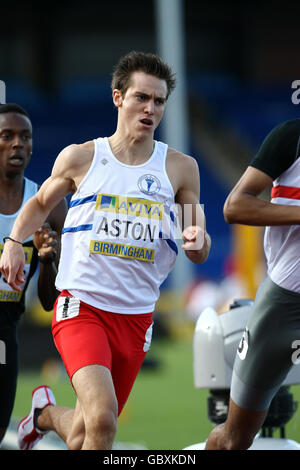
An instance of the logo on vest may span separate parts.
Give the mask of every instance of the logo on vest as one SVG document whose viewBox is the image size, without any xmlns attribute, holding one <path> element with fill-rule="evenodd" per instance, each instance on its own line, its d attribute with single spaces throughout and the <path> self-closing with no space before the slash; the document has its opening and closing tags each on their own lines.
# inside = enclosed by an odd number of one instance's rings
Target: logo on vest
<svg viewBox="0 0 300 470">
<path fill-rule="evenodd" d="M 138 186 L 141 192 L 148 195 L 153 195 L 159 192 L 161 188 L 161 184 L 159 180 L 156 176 L 150 174 L 146 174 L 146 175 L 141 176 L 138 181 Z"/>
<path fill-rule="evenodd" d="M 249 331 L 247 327 L 246 327 L 243 333 L 243 335 L 238 346 L 237 353 L 241 360 L 244 360 L 246 357 L 248 351 L 249 345 Z"/>
<path fill-rule="evenodd" d="M 74 297 L 71 297 L 67 296 L 65 297 L 58 297 L 58 300 L 56 308 L 56 321 L 58 322 L 62 320 L 66 320 L 72 318 L 73 318 L 79 315 L 80 304 L 80 300 Z"/>
</svg>

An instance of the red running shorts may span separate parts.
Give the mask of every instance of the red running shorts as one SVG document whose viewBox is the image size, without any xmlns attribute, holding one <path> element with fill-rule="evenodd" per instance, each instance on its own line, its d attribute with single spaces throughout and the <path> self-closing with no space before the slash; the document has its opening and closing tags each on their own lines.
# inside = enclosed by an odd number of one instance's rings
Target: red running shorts
<svg viewBox="0 0 300 470">
<path fill-rule="evenodd" d="M 68 375 L 71 381 L 74 373 L 82 367 L 93 364 L 98 364 L 106 367 L 110 370 L 112 377 L 118 402 L 118 413 L 120 414 L 127 400 L 137 375 L 140 369 L 151 342 L 153 321 L 152 314 L 118 314 L 100 310 L 87 304 L 72 296 L 69 292 L 63 290 L 55 302 L 52 326 L 52 333 L 56 347 L 63 361 Z"/>
</svg>

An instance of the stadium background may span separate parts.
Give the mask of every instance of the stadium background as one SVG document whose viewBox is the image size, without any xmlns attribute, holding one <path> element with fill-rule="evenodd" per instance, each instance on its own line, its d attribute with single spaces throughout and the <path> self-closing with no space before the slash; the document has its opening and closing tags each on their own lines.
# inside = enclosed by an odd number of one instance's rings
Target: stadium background
<svg viewBox="0 0 300 470">
<path fill-rule="evenodd" d="M 148 363 L 158 375 L 163 360 L 162 355 L 173 349 L 186 347 L 190 381 L 186 386 L 193 389 L 191 340 L 196 317 L 206 305 L 211 305 L 221 312 L 235 296 L 253 297 L 257 286 L 265 271 L 264 259 L 261 251 L 262 231 L 256 228 L 230 227 L 224 222 L 222 210 L 225 198 L 257 150 L 264 136 L 279 122 L 299 116 L 299 105 L 292 103 L 292 83 L 300 78 L 299 51 L 299 22 L 300 5 L 295 2 L 241 2 L 174 0 L 181 8 L 184 71 L 188 144 L 184 150 L 197 159 L 201 177 L 201 202 L 204 206 L 212 245 L 210 257 L 205 264 L 188 268 L 186 282 L 177 283 L 171 278 L 164 283 L 157 309 L 157 327 L 153 349 L 160 350 L 159 340 L 164 341 L 163 352 L 149 357 Z M 7 3 L 1 6 L 0 43 L 1 47 L 0 78 L 6 82 L 6 101 L 19 103 L 30 113 L 34 128 L 34 150 L 26 175 L 40 183 L 48 177 L 57 154 L 63 147 L 113 133 L 117 116 L 111 101 L 110 79 L 113 66 L 120 56 L 133 49 L 160 53 L 156 1 L 141 2 L 137 0 L 121 1 L 109 2 L 62 2 L 56 7 L 36 2 L 15 5 Z M 27 314 L 21 321 L 20 336 L 21 370 L 48 374 L 49 379 L 65 380 L 63 372 L 59 373 L 58 359 L 49 333 L 50 317 L 37 302 L 35 289 L 31 288 L 27 301 Z M 196 410 L 198 420 L 205 419 L 205 404 L 202 412 Z M 18 408 L 21 400 L 22 374 L 18 390 Z M 163 20 L 167 31 L 171 26 L 167 15 Z M 155 138 L 164 140 L 163 132 L 159 130 Z"/>
</svg>

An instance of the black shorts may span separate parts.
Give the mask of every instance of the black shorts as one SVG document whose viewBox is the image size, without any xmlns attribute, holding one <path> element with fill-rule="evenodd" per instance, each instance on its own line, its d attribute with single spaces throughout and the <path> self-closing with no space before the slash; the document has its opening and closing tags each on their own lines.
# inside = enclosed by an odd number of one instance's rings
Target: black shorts
<svg viewBox="0 0 300 470">
<path fill-rule="evenodd" d="M 16 392 L 18 369 L 18 352 L 17 329 L 17 322 L 12 322 L 5 325 L 0 325 L 0 428 L 7 428 L 9 424 L 14 405 Z"/>
<path fill-rule="evenodd" d="M 241 408 L 260 411 L 267 410 L 273 398 L 293 365 L 293 357 L 295 353 L 294 343 L 300 339 L 300 294 L 284 289 L 275 283 L 268 277 L 259 288 L 249 320 L 242 339 L 240 343 L 235 361 L 231 385 L 231 398 Z"/>
</svg>

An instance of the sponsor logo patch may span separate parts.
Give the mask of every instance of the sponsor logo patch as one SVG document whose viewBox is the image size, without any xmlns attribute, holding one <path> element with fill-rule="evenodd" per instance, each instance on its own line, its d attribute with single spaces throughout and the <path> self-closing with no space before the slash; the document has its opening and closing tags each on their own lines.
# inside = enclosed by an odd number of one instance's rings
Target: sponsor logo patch
<svg viewBox="0 0 300 470">
<path fill-rule="evenodd" d="M 95 209 L 97 211 L 108 212 L 118 214 L 122 214 L 134 217 L 141 217 L 145 218 L 158 220 L 162 220 L 164 212 L 164 207 L 163 203 L 158 202 L 145 199 L 116 195 L 105 194 L 98 194 L 97 197 Z"/>
<path fill-rule="evenodd" d="M 138 186 L 141 192 L 148 195 L 152 195 L 156 194 L 160 191 L 161 187 L 161 184 L 159 180 L 156 176 L 149 174 L 145 174 L 138 179 Z"/>
<path fill-rule="evenodd" d="M 237 352 L 238 355 L 241 360 L 244 360 L 247 354 L 247 353 L 249 346 L 249 331 L 247 327 L 246 327 L 244 331 L 238 347 Z"/>
<path fill-rule="evenodd" d="M 90 253 L 121 257 L 122 258 L 135 259 L 148 262 L 154 262 L 154 254 L 155 250 L 153 249 L 129 245 L 110 242 L 91 240 L 89 250 Z"/>
<path fill-rule="evenodd" d="M 57 304 L 56 313 L 56 320 L 57 322 L 68 319 L 73 318 L 79 315 L 80 301 L 79 299 L 72 297 L 59 297 Z"/>
</svg>

